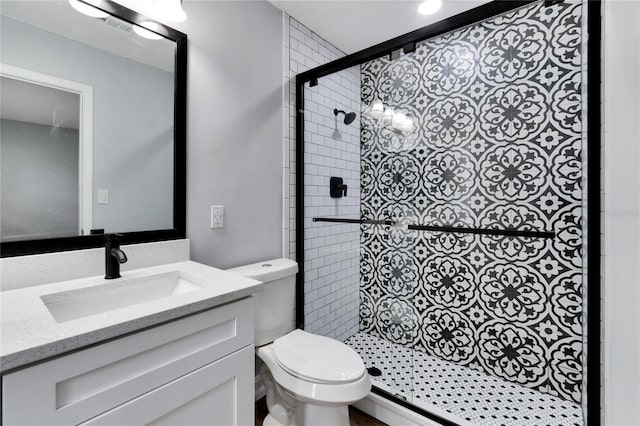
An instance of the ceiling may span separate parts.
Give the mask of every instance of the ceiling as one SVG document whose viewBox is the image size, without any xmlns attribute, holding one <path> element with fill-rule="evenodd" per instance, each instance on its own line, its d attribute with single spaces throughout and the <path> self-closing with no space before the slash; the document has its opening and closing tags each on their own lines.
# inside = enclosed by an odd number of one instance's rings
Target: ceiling
<svg viewBox="0 0 640 426">
<path fill-rule="evenodd" d="M 268 0 L 273 4 L 290 15 L 346 53 L 352 53 L 476 7 L 491 0 L 443 0 L 443 7 L 436 14 L 424 16 L 417 13 L 418 0 Z M 67 0 L 13 1 L 2 0 L 1 14 L 11 18 L 95 47 L 125 57 L 168 71 L 173 71 L 173 43 L 165 40 L 151 41 L 115 29 L 95 19 L 80 14 L 70 7 Z M 125 6 L 150 15 L 150 0 L 115 0 Z"/>
<path fill-rule="evenodd" d="M 33 84 L 12 78 L 0 77 L 0 85 L 2 92 L 2 96 L 0 104 L 0 118 L 43 125 L 75 129 L 79 129 L 79 106 L 80 100 L 78 94 L 73 93 L 37 84 Z"/>
<path fill-rule="evenodd" d="M 296 19 L 341 50 L 348 54 L 358 51 L 452 16 L 486 3 L 491 0 L 443 0 L 443 6 L 435 15 L 421 15 L 416 12 L 420 1 L 412 0 L 270 0 L 270 2 Z"/>
</svg>

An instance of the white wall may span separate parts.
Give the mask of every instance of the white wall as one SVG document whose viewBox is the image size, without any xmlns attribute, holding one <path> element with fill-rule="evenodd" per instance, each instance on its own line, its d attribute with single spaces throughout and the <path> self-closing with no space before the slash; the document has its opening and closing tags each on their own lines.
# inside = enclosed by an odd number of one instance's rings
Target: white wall
<svg viewBox="0 0 640 426">
<path fill-rule="evenodd" d="M 187 233 L 191 241 L 192 260 L 217 267 L 226 268 L 282 256 L 283 208 L 282 114 L 283 110 L 282 75 L 282 13 L 267 1 L 196 1 L 182 3 L 188 17 L 184 23 L 169 25 L 188 34 L 187 222 Z M 210 205 L 224 205 L 224 229 L 210 229 Z"/>
<path fill-rule="evenodd" d="M 634 1 L 612 0 L 604 2 L 603 32 L 604 82 L 604 280 L 603 288 L 604 306 L 604 412 L 605 424 L 609 426 L 640 426 L 640 166 L 640 26 L 640 2 Z"/>
</svg>

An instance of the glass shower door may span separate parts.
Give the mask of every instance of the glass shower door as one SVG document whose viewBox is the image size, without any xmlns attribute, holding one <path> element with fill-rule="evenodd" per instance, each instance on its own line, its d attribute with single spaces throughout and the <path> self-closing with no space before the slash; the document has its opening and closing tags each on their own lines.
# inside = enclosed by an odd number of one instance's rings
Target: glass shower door
<svg viewBox="0 0 640 426">
<path fill-rule="evenodd" d="M 305 106 L 305 119 L 314 130 L 323 116 L 325 134 L 305 133 L 305 143 L 321 140 L 330 148 L 310 147 L 308 180 L 319 187 L 308 189 L 305 213 L 305 249 L 315 256 L 314 238 L 343 232 L 359 243 L 358 327 L 345 334 L 347 343 L 361 353 L 376 386 L 433 414 L 457 422 L 521 424 L 532 417 L 547 425 L 582 424 L 583 348 L 583 165 L 581 2 L 532 3 L 463 28 L 422 41 L 356 67 L 358 100 L 360 128 L 358 141 L 358 207 L 345 216 L 344 200 L 324 199 L 328 179 L 342 170 L 333 166 L 346 122 L 327 120 L 319 105 Z M 316 102 L 339 102 L 354 94 L 329 76 L 318 79 L 318 86 L 335 87 L 341 94 L 312 91 L 306 96 Z M 328 215 L 323 226 L 346 226 L 329 231 L 317 228 L 312 215 Z M 312 270 L 327 266 L 310 262 L 310 280 L 320 279 Z M 312 293 L 325 283 L 317 280 L 305 288 Z M 514 399 L 523 403 L 518 413 L 512 408 Z M 329 332 L 332 327 L 321 321 L 320 332 Z M 329 206 L 314 207 L 328 200 Z"/>
<path fill-rule="evenodd" d="M 408 226 L 418 224 L 420 219 L 415 204 L 418 197 L 421 170 L 417 158 L 419 118 L 414 104 L 418 95 L 415 89 L 419 76 L 419 68 L 406 57 L 393 61 L 383 58 L 363 64 L 361 70 L 362 85 L 361 176 L 361 215 L 363 219 L 388 221 L 389 225 L 372 227 L 362 225 L 361 328 L 381 350 L 376 360 L 383 374 L 375 382 L 380 387 L 405 400 L 412 401 L 416 374 L 414 348 L 419 343 L 420 311 L 424 306 L 424 300 L 418 300 L 420 270 L 414 254 L 419 233 Z M 383 76 L 376 74 L 380 67 L 388 67 L 388 72 Z"/>
</svg>

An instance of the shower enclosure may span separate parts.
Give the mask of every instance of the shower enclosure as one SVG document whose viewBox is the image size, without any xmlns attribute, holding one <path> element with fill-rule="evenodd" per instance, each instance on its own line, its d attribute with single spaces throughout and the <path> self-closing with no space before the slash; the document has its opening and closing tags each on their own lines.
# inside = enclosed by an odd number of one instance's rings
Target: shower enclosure
<svg viewBox="0 0 640 426">
<path fill-rule="evenodd" d="M 374 381 L 374 391 L 443 424 L 570 425 L 599 424 L 599 225 L 599 107 L 586 108 L 599 102 L 599 3 L 574 1 L 492 2 L 447 20 L 297 75 L 296 87 L 296 254 L 303 271 L 297 276 L 297 326 L 344 341 L 360 353 Z"/>
</svg>

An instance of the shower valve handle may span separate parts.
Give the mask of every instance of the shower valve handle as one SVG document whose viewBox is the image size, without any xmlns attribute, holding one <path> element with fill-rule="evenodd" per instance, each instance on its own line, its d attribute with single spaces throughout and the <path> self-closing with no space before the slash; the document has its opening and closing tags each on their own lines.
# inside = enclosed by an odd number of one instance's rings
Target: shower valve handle
<svg viewBox="0 0 640 426">
<path fill-rule="evenodd" d="M 343 179 L 339 177 L 330 177 L 330 196 L 333 198 L 340 198 L 347 195 L 347 185 L 343 183 Z"/>
</svg>

